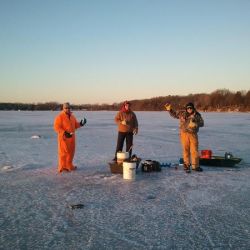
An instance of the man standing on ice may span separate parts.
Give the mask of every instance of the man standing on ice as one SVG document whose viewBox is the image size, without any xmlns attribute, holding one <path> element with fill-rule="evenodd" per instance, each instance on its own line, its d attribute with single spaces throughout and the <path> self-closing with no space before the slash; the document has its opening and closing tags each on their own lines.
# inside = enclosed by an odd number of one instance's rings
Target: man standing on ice
<svg viewBox="0 0 250 250">
<path fill-rule="evenodd" d="M 195 108 L 193 103 L 189 103 L 185 105 L 185 110 L 176 111 L 172 109 L 170 104 L 168 102 L 165 106 L 165 109 L 169 112 L 171 116 L 180 120 L 180 138 L 183 150 L 184 170 L 188 173 L 190 173 L 190 166 L 192 166 L 192 170 L 200 172 L 204 170 L 199 166 L 199 162 L 198 139 L 198 135 L 199 127 L 203 127 L 204 123 L 203 119 L 201 115 Z M 191 159 L 191 165 L 190 162 L 190 157 Z"/>
<path fill-rule="evenodd" d="M 120 151 L 122 151 L 124 142 L 125 138 L 126 140 L 126 152 L 129 152 L 129 157 L 131 157 L 132 153 L 133 139 L 133 135 L 136 135 L 138 132 L 138 123 L 137 118 L 135 114 L 131 109 L 131 105 L 129 101 L 125 101 L 122 106 L 120 111 L 116 114 L 115 119 L 116 124 L 117 122 L 118 128 L 118 134 L 117 145 L 115 154 L 115 158 L 112 160 L 116 160 L 116 153 Z"/>
<path fill-rule="evenodd" d="M 79 124 L 75 117 L 72 113 L 70 109 L 70 104 L 68 103 L 64 103 L 63 106 L 63 111 L 55 118 L 54 125 L 54 129 L 58 134 L 58 170 L 60 174 L 63 171 L 68 171 L 75 170 L 76 166 L 73 165 L 73 161 L 75 150 L 75 130 L 85 125 L 86 121 L 86 119 L 81 120 Z"/>
</svg>

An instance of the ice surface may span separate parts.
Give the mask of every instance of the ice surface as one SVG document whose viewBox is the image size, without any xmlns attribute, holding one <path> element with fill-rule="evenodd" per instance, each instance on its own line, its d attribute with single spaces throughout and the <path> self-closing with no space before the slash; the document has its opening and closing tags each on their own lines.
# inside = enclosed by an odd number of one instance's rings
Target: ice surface
<svg viewBox="0 0 250 250">
<path fill-rule="evenodd" d="M 248 113 L 203 113 L 206 127 L 199 129 L 200 149 L 212 149 L 214 154 L 222 155 L 226 152 L 232 152 L 234 156 L 244 158 L 238 168 L 221 168 L 205 167 L 202 173 L 185 174 L 181 167 L 175 168 L 163 168 L 162 172 L 152 173 L 138 172 L 134 182 L 123 180 L 121 175 L 111 175 L 107 162 L 114 157 L 117 135 L 114 117 L 116 112 L 74 112 L 79 120 L 86 116 L 88 124 L 77 131 L 77 149 L 74 161 L 78 167 L 76 172 L 57 174 L 57 136 L 53 130 L 53 120 L 58 112 L 0 112 L 0 242 L 1 249 L 250 249 L 250 243 L 250 156 L 249 152 L 250 128 L 250 117 Z M 181 154 L 178 132 L 178 120 L 171 119 L 166 112 L 136 112 L 139 123 L 139 133 L 134 139 L 134 152 L 143 159 L 151 159 L 165 162 L 178 163 Z M 70 209 L 71 204 L 85 204 L 82 209 Z M 40 139 L 31 139 L 35 135 L 39 135 Z"/>
</svg>

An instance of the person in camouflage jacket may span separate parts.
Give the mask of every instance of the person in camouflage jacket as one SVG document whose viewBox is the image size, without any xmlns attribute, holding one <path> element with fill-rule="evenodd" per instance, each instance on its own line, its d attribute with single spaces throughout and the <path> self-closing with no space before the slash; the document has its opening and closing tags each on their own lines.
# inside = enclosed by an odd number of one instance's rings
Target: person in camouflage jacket
<svg viewBox="0 0 250 250">
<path fill-rule="evenodd" d="M 199 166 L 199 162 L 198 139 L 198 134 L 199 128 L 204 126 L 204 121 L 201 115 L 195 108 L 193 103 L 189 103 L 185 106 L 185 110 L 176 111 L 172 109 L 170 104 L 165 104 L 165 108 L 169 113 L 172 117 L 180 120 L 180 138 L 183 150 L 184 170 L 189 173 L 190 171 L 190 166 L 192 166 L 192 170 L 201 172 L 202 168 Z"/>
</svg>

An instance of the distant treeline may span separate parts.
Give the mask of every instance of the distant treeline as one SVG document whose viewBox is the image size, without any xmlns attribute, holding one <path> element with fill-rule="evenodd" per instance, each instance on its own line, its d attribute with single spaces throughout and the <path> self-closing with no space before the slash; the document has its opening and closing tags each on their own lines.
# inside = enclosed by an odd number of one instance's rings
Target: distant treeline
<svg viewBox="0 0 250 250">
<path fill-rule="evenodd" d="M 220 89 L 208 94 L 191 94 L 184 96 L 171 96 L 157 97 L 148 99 L 136 100 L 130 100 L 132 105 L 132 109 L 136 111 L 160 111 L 164 109 L 164 103 L 171 103 L 176 109 L 180 109 L 184 107 L 186 103 L 193 102 L 198 110 L 203 111 L 234 111 L 245 112 L 250 111 L 250 91 L 242 91 L 232 92 L 226 89 Z M 60 110 L 62 105 L 62 104 L 55 102 L 49 102 L 45 103 L 30 104 L 22 103 L 0 103 L 0 110 L 27 110 L 31 111 L 44 110 Z M 111 111 L 119 109 L 122 103 L 115 103 L 113 104 L 90 104 L 72 105 L 72 110 L 88 110 L 92 111 L 105 110 L 109 110 Z"/>
</svg>

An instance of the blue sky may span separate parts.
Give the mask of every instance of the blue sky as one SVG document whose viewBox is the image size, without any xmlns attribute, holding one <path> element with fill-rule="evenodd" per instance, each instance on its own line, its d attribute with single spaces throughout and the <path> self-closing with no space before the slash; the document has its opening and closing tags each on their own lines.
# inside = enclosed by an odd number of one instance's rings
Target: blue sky
<svg viewBox="0 0 250 250">
<path fill-rule="evenodd" d="M 126 100 L 150 98 L 156 96 L 179 95 L 186 95 L 192 93 L 210 93 L 215 90 L 225 88 L 233 91 L 250 90 L 250 0 L 209 0 L 205 1 L 179 0 L 149 0 L 98 0 L 74 0 L 70 1 L 56 0 L 30 1 L 0 0 L 0 102 L 41 102 L 54 101 L 63 102 L 68 101 L 75 104 L 86 103 L 112 103 Z"/>
</svg>

